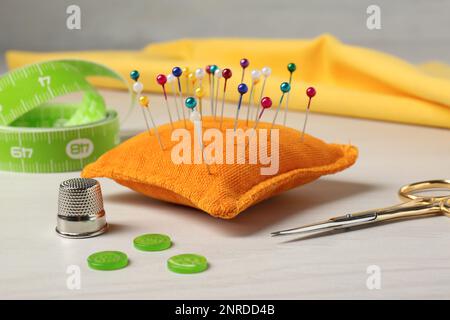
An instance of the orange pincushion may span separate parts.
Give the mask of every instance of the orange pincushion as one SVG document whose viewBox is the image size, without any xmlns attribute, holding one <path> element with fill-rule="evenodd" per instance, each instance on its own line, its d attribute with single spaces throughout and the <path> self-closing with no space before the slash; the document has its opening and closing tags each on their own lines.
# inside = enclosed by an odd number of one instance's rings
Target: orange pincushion
<svg viewBox="0 0 450 320">
<path fill-rule="evenodd" d="M 296 130 L 282 126 L 275 126 L 279 135 L 279 161 L 276 173 L 272 175 L 264 175 L 261 170 L 270 166 L 262 163 L 250 164 L 248 149 L 245 154 L 244 163 L 210 163 L 208 168 L 205 163 L 177 164 L 173 161 L 173 147 L 179 145 L 180 141 L 171 141 L 172 127 L 167 124 L 157 129 L 165 146 L 162 151 L 154 134 L 150 137 L 147 131 L 128 140 L 102 156 L 95 162 L 85 167 L 82 173 L 82 177 L 106 177 L 145 195 L 158 199 L 197 208 L 213 216 L 226 219 L 233 218 L 248 207 L 282 192 L 317 179 L 322 175 L 335 173 L 349 167 L 356 161 L 358 152 L 356 147 L 349 145 L 329 144 L 306 134 L 301 142 L 301 133 Z M 209 117 L 203 117 L 203 131 L 213 127 L 219 130 L 218 122 Z M 224 119 L 221 132 L 225 134 L 225 129 L 233 129 L 234 119 Z M 274 138 L 268 133 L 267 146 L 263 151 L 270 155 L 273 148 L 272 142 Z M 257 132 L 260 133 L 261 129 L 270 129 L 270 123 L 259 123 Z M 194 126 L 188 121 L 187 131 L 193 136 Z M 173 124 L 177 128 L 184 128 L 183 120 Z M 196 139 L 192 139 L 191 155 L 194 160 L 194 145 Z M 246 129 L 244 121 L 239 121 L 239 128 Z M 239 142 L 235 143 L 235 154 L 238 154 L 237 149 Z M 205 155 L 208 144 L 205 140 Z M 248 147 L 249 142 L 243 143 Z"/>
</svg>

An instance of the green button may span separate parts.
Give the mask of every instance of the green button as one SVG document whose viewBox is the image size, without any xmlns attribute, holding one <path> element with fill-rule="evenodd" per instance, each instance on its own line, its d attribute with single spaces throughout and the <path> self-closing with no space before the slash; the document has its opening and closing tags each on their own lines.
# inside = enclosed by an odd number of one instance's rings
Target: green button
<svg viewBox="0 0 450 320">
<path fill-rule="evenodd" d="M 181 254 L 172 257 L 168 259 L 167 264 L 168 269 L 175 273 L 188 274 L 203 272 L 208 268 L 208 264 L 207 259 L 203 256 L 195 254 Z"/>
<path fill-rule="evenodd" d="M 134 243 L 134 247 L 140 250 L 145 251 L 160 251 L 165 250 L 171 247 L 171 240 L 169 236 L 161 234 L 145 234 L 135 238 L 133 242 Z"/>
<path fill-rule="evenodd" d="M 115 270 L 123 268 L 128 265 L 128 258 L 126 254 L 122 252 L 118 251 L 101 251 L 103 252 L 98 252 L 90 255 L 87 260 L 88 264 L 92 269 L 101 270 Z"/>
</svg>

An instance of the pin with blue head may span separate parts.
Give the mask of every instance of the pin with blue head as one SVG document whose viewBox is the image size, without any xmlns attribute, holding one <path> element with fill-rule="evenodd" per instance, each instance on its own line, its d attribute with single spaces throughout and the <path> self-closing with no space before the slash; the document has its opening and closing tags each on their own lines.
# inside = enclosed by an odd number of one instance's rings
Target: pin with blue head
<svg viewBox="0 0 450 320">
<path fill-rule="evenodd" d="M 243 83 L 245 75 L 245 71 L 246 69 L 249 65 L 250 64 L 248 59 L 244 58 L 240 60 L 240 65 L 242 69 L 241 82 L 242 83 Z"/>
<path fill-rule="evenodd" d="M 248 88 L 246 84 L 245 83 L 241 83 L 238 87 L 238 91 L 240 95 L 237 107 L 235 119 L 234 126 L 234 131 L 236 131 L 238 122 L 239 114 L 242 102 L 243 96 L 245 94 L 248 92 Z"/>
<path fill-rule="evenodd" d="M 182 69 L 179 67 L 174 67 L 172 70 L 172 72 L 173 76 L 177 79 L 178 87 L 178 91 L 181 104 L 182 107 L 183 105 L 183 97 L 181 83 L 180 78 L 183 73 Z M 185 128 L 187 128 L 186 117 L 184 110 L 184 108 L 182 108 L 182 112 L 184 124 Z"/>
<path fill-rule="evenodd" d="M 278 114 L 280 109 L 285 95 L 289 92 L 291 88 L 289 83 L 288 82 L 284 82 L 280 85 L 280 89 L 282 93 L 276 110 L 272 123 L 271 129 L 274 127 L 277 117 Z"/>
<path fill-rule="evenodd" d="M 289 63 L 287 66 L 287 68 L 290 74 L 289 79 L 289 84 L 291 87 L 292 89 L 292 80 L 293 74 L 296 70 L 297 68 L 295 63 Z M 286 126 L 287 116 L 288 109 L 289 105 L 290 92 L 287 93 L 287 94 L 285 106 L 284 110 L 284 114 L 283 125 Z"/>
<path fill-rule="evenodd" d="M 225 98 L 227 86 L 227 83 L 228 79 L 232 77 L 232 72 L 229 68 L 225 68 L 222 72 L 222 76 L 224 79 L 224 84 L 222 98 L 221 114 L 220 129 L 222 128 L 223 119 L 224 107 Z"/>
<path fill-rule="evenodd" d="M 306 91 L 306 95 L 308 96 L 308 100 L 307 109 L 305 115 L 305 119 L 302 133 L 301 140 L 303 142 L 306 129 L 307 122 L 312 98 L 316 95 L 316 91 L 315 88 L 311 87 L 309 87 Z"/>
<path fill-rule="evenodd" d="M 250 115 L 250 112 L 253 106 L 253 98 L 254 88 L 260 80 L 261 75 L 261 71 L 254 69 L 256 70 L 252 70 L 251 75 L 252 81 L 250 89 L 249 97 L 249 101 L 247 111 L 246 124 L 248 127 Z"/>
</svg>

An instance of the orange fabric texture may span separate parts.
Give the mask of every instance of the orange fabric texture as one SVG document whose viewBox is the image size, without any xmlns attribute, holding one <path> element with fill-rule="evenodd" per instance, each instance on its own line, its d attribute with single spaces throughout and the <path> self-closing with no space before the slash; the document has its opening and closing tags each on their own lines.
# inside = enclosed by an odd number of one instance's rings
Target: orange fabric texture
<svg viewBox="0 0 450 320">
<path fill-rule="evenodd" d="M 172 129 L 168 123 L 158 128 L 165 150 L 161 150 L 153 131 L 150 136 L 147 131 L 128 140 L 102 156 L 95 162 L 85 167 L 82 173 L 82 177 L 108 177 L 127 187 L 150 197 L 200 209 L 215 217 L 231 219 L 247 208 L 263 200 L 290 189 L 318 179 L 322 175 L 335 173 L 349 167 L 356 161 L 358 153 L 357 148 L 350 145 L 328 144 L 307 134 L 301 142 L 301 132 L 290 128 L 276 125 L 275 129 L 279 129 L 279 171 L 273 175 L 262 175 L 260 169 L 268 164 L 250 164 L 248 149 L 245 155 L 245 163 L 241 164 L 212 163 L 207 166 L 205 163 L 195 164 L 175 164 L 172 158 L 172 148 L 180 141 L 171 141 Z M 218 123 L 209 117 L 203 117 L 203 132 L 209 128 L 219 128 Z M 189 121 L 187 129 L 193 138 L 191 142 L 191 156 L 194 157 L 194 127 Z M 222 132 L 233 127 L 234 119 L 224 119 Z M 266 154 L 271 155 L 271 137 L 268 133 Z M 257 129 L 270 129 L 270 123 L 260 123 Z M 173 124 L 177 128 L 184 128 L 183 120 Z M 239 127 L 245 130 L 245 121 L 239 121 Z M 235 139 L 235 155 L 237 155 L 237 143 Z"/>
</svg>

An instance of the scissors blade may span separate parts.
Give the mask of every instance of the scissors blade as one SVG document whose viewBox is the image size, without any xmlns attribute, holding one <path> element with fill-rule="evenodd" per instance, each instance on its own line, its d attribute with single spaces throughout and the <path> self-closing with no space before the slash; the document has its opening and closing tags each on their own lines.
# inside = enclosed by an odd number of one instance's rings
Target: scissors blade
<svg viewBox="0 0 450 320">
<path fill-rule="evenodd" d="M 270 234 L 273 236 L 288 235 L 293 234 L 313 232 L 323 230 L 331 230 L 354 226 L 371 222 L 376 221 L 377 216 L 377 212 L 365 212 L 362 214 L 349 214 L 342 216 L 332 218 L 328 220 L 323 221 L 307 225 L 296 228 L 289 229 L 273 232 Z"/>
</svg>

